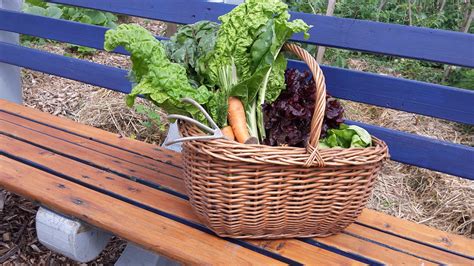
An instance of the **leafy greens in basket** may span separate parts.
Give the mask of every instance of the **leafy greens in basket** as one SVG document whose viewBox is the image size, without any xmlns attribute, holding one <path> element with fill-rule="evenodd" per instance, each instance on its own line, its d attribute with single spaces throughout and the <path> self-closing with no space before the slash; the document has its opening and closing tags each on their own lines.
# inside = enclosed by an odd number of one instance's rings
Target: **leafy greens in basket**
<svg viewBox="0 0 474 266">
<path fill-rule="evenodd" d="M 238 121 L 246 120 L 248 130 L 251 136 L 264 139 L 265 134 L 261 104 L 274 101 L 285 87 L 284 76 L 287 61 L 281 52 L 282 45 L 296 32 L 306 32 L 310 27 L 301 20 L 289 21 L 288 6 L 279 0 L 248 0 L 227 14 L 220 17 L 221 25 L 207 21 L 202 21 L 192 25 L 184 26 L 169 41 L 159 42 L 146 30 L 136 25 L 121 25 L 115 30 L 108 31 L 105 37 L 105 48 L 109 51 L 123 45 L 130 53 L 133 67 L 130 75 L 135 87 L 127 98 L 127 104 L 132 105 L 137 95 L 143 95 L 168 112 L 187 115 L 203 122 L 203 118 L 194 107 L 180 102 L 180 98 L 189 97 L 203 105 L 220 127 L 225 127 L 228 121 L 227 114 L 229 97 L 234 96 L 243 102 L 246 118 Z"/>
<path fill-rule="evenodd" d="M 279 0 L 248 0 L 220 18 L 221 25 L 208 21 L 201 21 L 191 25 L 182 26 L 170 40 L 160 42 L 148 31 L 137 25 L 122 25 L 106 33 L 104 47 L 108 52 L 121 45 L 130 52 L 133 65 L 130 77 L 134 84 L 133 90 L 127 97 L 127 105 L 132 106 L 137 96 L 142 95 L 169 113 L 185 115 L 205 123 L 204 115 L 194 106 L 181 102 L 182 98 L 192 98 L 208 111 L 219 127 L 226 127 L 228 122 L 239 121 L 237 126 L 232 125 L 233 134 L 248 129 L 247 135 L 271 145 L 288 145 L 303 146 L 311 119 L 314 108 L 314 82 L 312 86 L 313 92 L 298 90 L 290 97 L 288 92 L 279 95 L 285 88 L 285 70 L 288 62 L 281 51 L 284 44 L 295 33 L 302 32 L 306 35 L 310 27 L 301 20 L 289 21 L 288 6 Z M 342 122 L 342 106 L 332 98 L 328 98 L 323 134 L 329 134 L 321 142 L 320 147 L 360 147 L 371 144 L 367 139 L 363 129 L 342 125 L 337 129 Z M 241 106 L 240 116 L 235 118 L 230 114 L 229 101 Z M 288 83 L 289 91 L 295 88 L 295 79 Z M 312 105 L 303 103 L 305 101 L 312 101 Z M 300 85 L 305 82 L 301 81 L 296 82 Z"/>
<path fill-rule="evenodd" d="M 340 124 L 339 129 L 329 129 L 327 133 L 327 137 L 320 140 L 318 148 L 322 149 L 327 148 L 363 148 L 371 146 L 372 142 L 370 134 L 364 129 L 360 127 L 353 125 Z"/>
<path fill-rule="evenodd" d="M 185 67 L 190 83 L 197 87 L 201 84 L 204 84 L 209 87 L 214 87 L 215 85 L 210 82 L 205 74 L 206 68 L 204 64 L 203 59 L 214 49 L 217 37 L 217 33 L 219 28 L 219 24 L 208 21 L 201 21 L 194 24 L 181 26 L 177 32 L 170 40 L 161 42 L 164 44 L 167 55 L 170 60 Z"/>
<path fill-rule="evenodd" d="M 180 102 L 183 97 L 189 97 L 203 105 L 209 105 L 214 95 L 206 86 L 193 87 L 188 80 L 185 68 L 181 65 L 170 61 L 167 56 L 164 47 L 153 35 L 143 28 L 137 25 L 129 25 L 123 24 L 114 29 L 106 32 L 104 48 L 108 51 L 112 51 L 119 46 L 123 46 L 131 55 L 131 60 L 133 64 L 130 76 L 134 84 L 132 92 L 126 98 L 127 105 L 132 106 L 137 96 L 142 95 L 167 112 L 192 116 L 194 118 L 199 121 L 205 121 L 203 114 L 199 112 L 197 108 L 191 105 Z"/>
<path fill-rule="evenodd" d="M 285 75 L 285 79 L 287 87 L 272 104 L 266 103 L 263 107 L 265 122 L 265 128 L 267 132 L 264 143 L 271 146 L 278 146 L 285 145 L 297 147 L 304 147 L 308 140 L 310 133 L 310 127 L 312 118 L 315 108 L 315 82 L 311 77 L 309 71 L 301 72 L 296 69 L 287 69 Z M 371 136 L 363 129 L 356 126 L 349 126 L 342 124 L 344 121 L 343 117 L 344 109 L 338 100 L 327 95 L 326 104 L 325 115 L 323 123 L 319 148 L 333 148 L 366 147 L 371 145 Z"/>
<path fill-rule="evenodd" d="M 287 61 L 280 52 L 283 45 L 294 33 L 302 32 L 306 35 L 310 27 L 301 20 L 289 21 L 288 6 L 279 0 L 249 0 L 219 18 L 222 24 L 219 30 L 215 50 L 206 58 L 208 69 L 207 74 L 210 80 L 220 87 L 218 93 L 222 95 L 222 99 L 226 99 L 230 96 L 237 96 L 243 103 L 245 108 L 248 128 L 251 136 L 261 139 L 265 138 L 263 115 L 261 106 L 265 101 L 273 102 L 285 86 L 284 79 L 284 73 Z M 221 124 L 225 119 L 218 114 L 214 114 L 217 118 L 217 122 Z"/>
</svg>

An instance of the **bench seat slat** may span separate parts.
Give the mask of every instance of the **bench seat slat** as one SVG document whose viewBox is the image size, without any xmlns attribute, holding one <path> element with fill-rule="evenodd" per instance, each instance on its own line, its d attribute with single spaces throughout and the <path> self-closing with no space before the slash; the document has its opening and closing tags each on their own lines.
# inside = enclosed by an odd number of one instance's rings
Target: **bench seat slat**
<svg viewBox="0 0 474 266">
<path fill-rule="evenodd" d="M 338 68 L 336 67 L 323 66 L 323 70 L 326 76 L 328 90 L 336 97 L 399 110 L 431 116 L 468 124 L 474 124 L 474 109 L 469 107 L 474 100 L 474 91 L 427 83 Z M 103 50 L 104 33 L 107 28 L 66 21 L 61 21 L 50 18 L 28 15 L 0 9 L 0 19 L 4 16 L 9 22 L 0 25 L 0 29 L 10 30 L 17 29 L 16 31 L 24 34 L 28 34 L 91 47 Z M 87 75 L 85 80 L 78 74 L 66 77 L 127 93 L 131 88 L 124 71 L 113 69 L 124 72 L 121 77 L 112 84 L 107 79 L 97 81 L 96 77 Z M 57 69 L 57 64 L 65 64 L 70 67 L 69 61 L 59 56 L 53 56 L 47 59 L 58 63 L 52 66 L 46 65 L 37 66 L 31 63 L 30 65 L 20 64 L 26 67 L 35 69 L 39 67 L 41 71 L 62 76 L 66 74 Z M 21 54 L 31 53 L 35 56 L 47 56 L 51 55 L 22 47 L 16 48 L 9 47 L 9 49 L 21 50 Z M 92 72 L 88 61 L 84 66 L 82 61 L 77 61 L 76 66 L 77 71 L 85 71 Z M 291 61 L 288 67 L 294 67 L 307 71 L 307 66 L 297 61 Z M 64 36 L 52 34 L 51 27 L 56 27 L 56 24 L 62 25 L 60 31 L 64 32 Z M 109 69 L 98 65 L 94 72 L 101 73 Z M 30 23 L 13 21 L 21 15 Z M 118 48 L 116 52 L 127 54 L 122 48 Z M 10 51 L 9 57 L 19 56 Z M 18 59 L 9 59 L 11 63 L 18 62 Z M 85 38 L 80 36 L 91 36 L 91 38 Z M 105 72 L 104 76 L 111 75 Z M 75 34 L 80 31 L 83 34 Z M 119 87 L 115 86 L 120 83 Z"/>
<path fill-rule="evenodd" d="M 212 262 L 223 265 L 229 265 L 229 263 L 246 264 L 256 263 L 264 265 L 284 265 L 284 263 L 216 237 L 204 232 L 187 226 L 167 218 L 150 212 L 92 190 L 87 189 L 82 186 L 41 171 L 6 157 L 0 155 L 0 185 L 6 189 L 23 196 L 42 203 L 53 210 L 73 216 L 93 225 L 114 233 L 132 242 L 139 243 L 146 248 L 154 251 L 173 259 L 193 264 L 204 264 Z M 122 217 L 133 217 L 133 219 L 126 219 Z"/>
<path fill-rule="evenodd" d="M 368 227 L 390 234 L 400 237 L 442 250 L 461 255 L 474 260 L 474 247 L 473 240 L 457 235 L 447 233 L 422 224 L 415 224 L 409 221 L 397 218 L 387 214 L 368 209 L 365 209 L 356 223 Z"/>
<path fill-rule="evenodd" d="M 21 126 L 2 119 L 0 117 L 0 132 L 5 135 L 17 138 L 46 148 L 48 147 L 55 152 L 67 157 L 74 158 L 83 162 L 89 165 L 92 165 L 104 171 L 111 171 L 126 178 L 136 179 L 142 182 L 139 177 L 142 176 L 148 176 L 150 181 L 154 181 L 154 183 L 158 183 L 180 193 L 184 193 L 184 188 L 181 187 L 181 181 L 177 178 L 164 174 L 158 179 L 156 175 L 159 173 L 148 169 L 140 169 L 140 167 L 119 159 L 93 151 L 84 147 L 63 141 L 40 132 L 41 128 L 36 131 L 32 130 L 26 126 Z"/>
<path fill-rule="evenodd" d="M 0 111 L 0 120 L 11 122 L 34 130 L 50 136 L 54 136 L 71 144 L 78 146 L 81 146 L 95 152 L 94 154 L 98 154 L 102 153 L 112 160 L 117 159 L 123 160 L 128 168 L 132 168 L 135 164 L 136 167 L 133 172 L 128 172 L 131 176 L 135 173 L 145 172 L 150 173 L 146 169 L 151 170 L 156 173 L 164 174 L 171 177 L 179 178 L 182 173 L 181 166 L 168 159 L 160 161 L 130 153 L 122 150 L 116 149 L 108 145 L 74 135 L 54 128 L 47 124 L 36 122 L 26 119 L 4 112 Z"/>
<path fill-rule="evenodd" d="M 369 227 L 364 226 L 359 224 L 352 224 L 347 228 L 345 233 L 365 240 L 372 241 L 386 245 L 394 249 L 402 251 L 415 256 L 419 256 L 421 258 L 429 258 L 433 262 L 438 263 L 451 264 L 461 264 L 470 262 L 469 258 L 465 258 L 446 252 L 433 252 L 433 248 L 426 246 L 428 245 L 421 244 L 392 235 L 388 234 L 374 234 L 374 230 Z"/>
<path fill-rule="evenodd" d="M 23 107 L 3 101 L 0 106 L 4 109 L 1 119 L 8 119 L 15 123 L 21 123 L 20 129 L 15 131 L 2 125 L 0 130 L 16 133 L 21 130 L 30 134 L 34 133 L 29 127 L 39 132 L 44 131 L 45 123 L 33 121 L 29 118 L 8 114 L 4 111 L 12 113 L 19 111 L 23 116 L 31 110 L 30 116 L 37 117 L 42 114 L 45 122 L 53 124 L 57 120 L 69 123 L 60 123 L 60 128 L 53 128 L 47 131 L 48 135 L 42 134 L 41 138 L 49 141 L 35 143 L 50 143 L 47 151 L 40 147 L 4 135 L 0 137 L 0 144 L 3 154 L 7 153 L 10 157 L 21 158 L 22 161 L 44 170 L 85 185 L 90 186 L 99 191 L 103 190 L 114 196 L 118 195 L 126 201 L 130 201 L 162 211 L 192 221 L 194 216 L 189 213 L 189 205 L 186 205 L 185 197 L 170 193 L 166 190 L 155 189 L 155 187 L 137 183 L 112 173 L 107 173 L 97 167 L 82 163 L 74 158 L 63 156 L 55 151 L 62 146 L 71 144 L 71 140 L 75 140 L 77 146 L 86 145 L 89 149 L 92 143 L 81 141 L 76 137 L 90 140 L 97 136 L 115 135 L 92 127 L 89 131 L 84 130 L 87 126 L 77 124 L 71 121 L 45 114 L 33 109 Z M 387 258 L 377 253 L 386 254 L 381 250 L 388 248 L 389 252 L 400 252 L 405 255 L 390 256 L 395 259 L 407 255 L 417 259 L 414 255 L 418 256 L 423 260 L 422 251 L 426 249 L 426 255 L 434 252 L 441 257 L 431 256 L 425 262 L 438 262 L 439 258 L 443 257 L 452 262 L 466 258 L 450 252 L 448 247 L 444 250 L 425 244 L 422 239 L 415 241 L 395 235 L 390 236 L 400 238 L 402 242 L 384 246 L 376 242 L 377 238 L 366 238 L 373 234 L 387 234 L 383 230 L 379 230 L 375 225 L 366 225 L 368 217 L 373 217 L 365 214 L 369 210 L 365 210 L 361 218 L 367 217 L 358 221 L 359 225 L 364 227 L 365 233 L 370 230 L 367 236 L 349 226 L 344 234 L 332 238 L 307 240 L 303 241 L 316 247 L 320 247 L 329 252 L 330 248 L 346 254 L 357 253 L 375 261 L 388 262 Z M 106 152 L 117 153 L 122 153 L 124 150 L 115 145 L 118 139 L 123 143 L 129 143 L 138 149 L 141 145 L 146 149 L 152 145 L 122 138 L 107 138 L 111 142 L 108 149 L 102 145 L 108 142 L 100 142 L 94 150 L 101 151 L 102 156 L 107 157 Z M 140 176 L 140 178 L 149 179 L 150 183 L 161 183 L 161 179 L 167 180 L 166 175 L 157 173 L 153 176 Z M 285 244 L 278 244 L 258 241 L 252 243 L 263 247 L 268 246 L 278 247 L 287 256 Z M 456 239 L 457 244 L 464 247 L 468 255 L 471 240 L 466 239 L 464 243 L 448 234 L 444 233 L 451 239 Z M 423 227 L 406 221 L 411 225 L 405 229 L 410 231 L 412 235 Z M 184 186 L 181 180 L 177 191 L 184 192 Z M 367 246 L 370 248 L 359 250 L 352 250 L 353 247 Z M 416 248 L 421 248 L 420 254 L 411 254 Z M 395 220 L 386 220 L 387 225 L 399 219 L 391 217 Z M 115 166 L 112 170 L 123 171 L 120 167 Z M 38 136 L 32 136 L 31 140 L 38 141 Z M 85 173 L 90 178 L 84 178 L 81 173 Z M 291 242 L 289 246 L 302 244 Z M 338 258 L 331 254 L 329 258 Z M 77 129 L 85 135 L 78 134 Z M 434 235 L 440 236 L 440 232 Z M 133 154 L 130 150 L 126 152 Z M 346 243 L 357 243 L 352 245 Z M 179 156 L 174 159 L 179 160 Z M 307 249 L 311 247 L 303 246 Z"/>
<path fill-rule="evenodd" d="M 0 100 L 0 110 L 12 114 L 18 115 L 33 121 L 50 125 L 50 127 L 62 130 L 76 136 L 78 136 L 101 143 L 105 143 L 110 146 L 127 151 L 136 155 L 140 155 L 149 158 L 162 162 L 168 161 L 177 165 L 181 165 L 181 154 L 147 143 L 128 138 L 124 138 L 116 134 L 93 127 L 78 123 L 66 118 L 55 116 L 45 113 L 33 108 L 26 107 L 1 99 Z"/>
<path fill-rule="evenodd" d="M 59 172 L 63 175 L 68 176 L 77 180 L 94 186 L 98 189 L 106 189 L 115 195 L 120 195 L 142 204 L 156 208 L 192 221 L 196 221 L 185 201 L 181 198 L 159 191 L 112 174 L 105 174 L 91 166 L 80 164 L 69 158 L 65 158 L 58 154 L 53 156 L 50 151 L 46 151 L 40 148 L 32 146 L 29 144 L 0 135 L 0 147 L 8 147 L 3 151 L 21 157 L 26 157 L 32 162 Z M 349 227 L 344 234 L 331 238 L 314 240 L 321 244 L 330 246 L 349 253 L 358 253 L 373 260 L 388 263 L 394 263 L 393 258 L 401 258 L 405 261 L 417 262 L 414 256 L 410 255 L 413 250 L 413 244 L 422 250 L 427 248 L 416 243 L 405 246 L 388 248 L 374 243 L 367 243 L 357 231 Z M 292 240 L 277 244 L 266 241 L 252 241 L 252 243 L 263 247 L 274 246 L 278 247 L 281 252 L 288 256 L 288 248 L 294 246 L 305 249 L 311 249 L 315 246 L 309 247 L 304 245 L 301 241 Z M 423 263 L 438 262 L 440 258 L 442 262 L 458 262 L 462 263 L 464 260 L 450 254 L 435 253 L 429 248 L 424 254 L 434 254 L 424 261 Z M 334 255 L 325 250 L 320 254 L 319 250 L 318 255 L 323 256 L 319 259 L 334 259 Z M 364 249 L 352 250 L 352 248 L 362 246 L 367 247 Z M 379 234 L 381 233 L 368 228 L 372 234 Z M 400 249 L 401 254 L 395 255 L 391 253 Z M 85 178 L 79 173 L 84 173 L 90 178 Z M 14 144 L 10 146 L 2 145 L 7 143 Z M 378 239 L 383 238 L 385 234 L 381 234 Z M 78 165 L 74 167 L 67 167 L 72 164 Z M 62 135 L 55 138 L 63 139 Z M 405 257 L 407 252 L 411 257 Z M 53 148 L 58 145 L 52 144 Z M 49 135 L 44 137 L 50 139 Z M 419 258 L 426 258 L 426 256 L 422 256 Z M 111 177 L 115 179 L 112 182 Z"/>
<path fill-rule="evenodd" d="M 456 32 L 391 24 L 361 20 L 333 17 L 292 12 L 292 18 L 301 18 L 314 27 L 310 31 L 311 36 L 309 40 L 304 40 L 301 34 L 295 35 L 293 40 L 309 42 L 326 46 L 379 53 L 470 67 L 474 67 L 474 51 L 471 46 L 474 41 L 474 35 Z M 90 0 L 50 0 L 50 2 L 84 7 L 137 16 L 184 24 L 188 24 L 201 20 L 211 20 L 216 21 L 217 17 L 230 11 L 234 6 L 225 4 L 202 1 L 176 0 L 172 1 L 160 0 L 104 0 L 100 1 Z"/>
</svg>

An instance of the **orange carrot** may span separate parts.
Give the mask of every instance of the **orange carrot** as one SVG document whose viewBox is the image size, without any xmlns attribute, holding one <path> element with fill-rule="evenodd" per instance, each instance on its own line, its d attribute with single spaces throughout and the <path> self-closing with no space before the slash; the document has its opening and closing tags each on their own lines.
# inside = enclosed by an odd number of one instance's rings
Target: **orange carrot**
<svg viewBox="0 0 474 266">
<path fill-rule="evenodd" d="M 227 126 L 221 129 L 221 130 L 223 134 L 227 139 L 231 140 L 235 140 L 235 137 L 231 126 Z"/>
<path fill-rule="evenodd" d="M 230 97 L 228 101 L 228 118 L 229 124 L 232 128 L 234 135 L 238 142 L 244 143 L 248 140 L 250 136 L 248 131 L 245 112 L 244 107 L 242 103 L 238 98 L 234 97 Z"/>
</svg>

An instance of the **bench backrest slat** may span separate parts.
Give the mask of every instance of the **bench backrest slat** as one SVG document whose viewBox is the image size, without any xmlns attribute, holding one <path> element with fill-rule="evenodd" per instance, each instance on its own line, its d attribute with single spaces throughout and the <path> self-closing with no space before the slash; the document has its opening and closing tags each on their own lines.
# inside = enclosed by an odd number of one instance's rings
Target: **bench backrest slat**
<svg viewBox="0 0 474 266">
<path fill-rule="evenodd" d="M 319 44 L 326 46 L 384 54 L 470 67 L 474 67 L 474 35 L 456 32 L 368 21 L 292 12 L 292 18 L 301 18 L 315 27 L 310 30 L 311 36 L 310 40 L 304 40 L 301 34 L 295 36 L 293 40 Z M 231 10 L 235 6 L 226 4 L 194 0 L 103 0 L 99 1 L 93 0 L 50 0 L 50 2 L 77 6 L 136 16 L 144 17 L 183 24 L 187 24 L 202 20 L 211 20 L 216 21 L 219 16 Z"/>
<path fill-rule="evenodd" d="M 400 162 L 450 174 L 469 179 L 474 181 L 474 148 L 462 145 L 450 143 L 443 141 L 381 127 L 358 122 L 348 121 L 346 123 L 358 125 L 366 129 L 373 135 L 384 140 L 389 147 L 391 159 Z"/>
<path fill-rule="evenodd" d="M 332 67 L 324 66 L 323 70 L 327 78 L 328 91 L 336 97 L 399 110 L 431 116 L 468 124 L 474 124 L 474 108 L 471 108 L 471 104 L 474 100 L 474 91 L 467 90 L 397 78 Z M 37 16 L 0 9 L 0 24 L 0 30 L 12 31 L 20 33 L 99 49 L 103 49 L 104 33 L 108 28 Z M 306 65 L 296 61 L 292 61 L 289 66 L 307 70 Z M 124 49 L 120 48 L 116 52 L 127 54 Z M 81 81 L 89 83 L 86 79 Z M 123 88 L 113 88 L 119 90 Z"/>
<path fill-rule="evenodd" d="M 127 77 L 127 71 L 116 68 L 87 61 L 59 55 L 7 43 L 0 42 L 0 62 L 15 65 L 22 67 L 79 81 L 125 93 L 131 92 L 131 84 Z"/>
<path fill-rule="evenodd" d="M 390 148 L 391 156 L 393 160 L 446 173 L 455 175 L 474 180 L 474 148 L 446 142 L 389 129 L 357 122 L 349 121 L 347 123 L 357 124 L 367 129 L 372 134 L 385 140 Z M 73 58 L 70 58 L 33 49 L 0 42 L 0 62 L 4 62 L 35 70 L 76 80 L 84 81 L 88 83 L 126 93 L 130 91 L 131 85 L 126 76 L 128 71 L 121 69 Z"/>
<path fill-rule="evenodd" d="M 469 90 L 423 82 L 351 70 L 328 66 L 322 66 L 326 80 L 328 92 L 335 97 L 373 105 L 450 120 L 463 123 L 474 125 L 474 90 Z M 296 61 L 290 61 L 287 67 L 292 67 L 304 70 L 309 70 L 304 63 Z"/>
</svg>

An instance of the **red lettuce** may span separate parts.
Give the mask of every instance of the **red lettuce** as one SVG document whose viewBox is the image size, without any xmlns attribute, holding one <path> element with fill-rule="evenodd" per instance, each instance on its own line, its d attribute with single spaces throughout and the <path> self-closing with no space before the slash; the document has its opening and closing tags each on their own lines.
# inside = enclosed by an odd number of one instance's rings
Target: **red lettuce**
<svg viewBox="0 0 474 266">
<path fill-rule="evenodd" d="M 265 145 L 278 146 L 285 145 L 299 147 L 304 147 L 309 137 L 311 120 L 314 111 L 315 99 L 315 84 L 309 72 L 301 72 L 296 69 L 288 69 L 285 73 L 285 79 L 287 87 L 272 104 L 264 104 L 263 107 L 265 127 L 267 137 L 264 141 Z M 327 95 L 326 103 L 325 117 L 323 122 L 322 137 L 326 135 L 327 130 L 331 128 L 338 128 L 343 121 L 343 114 L 344 110 L 339 101 Z"/>
</svg>

